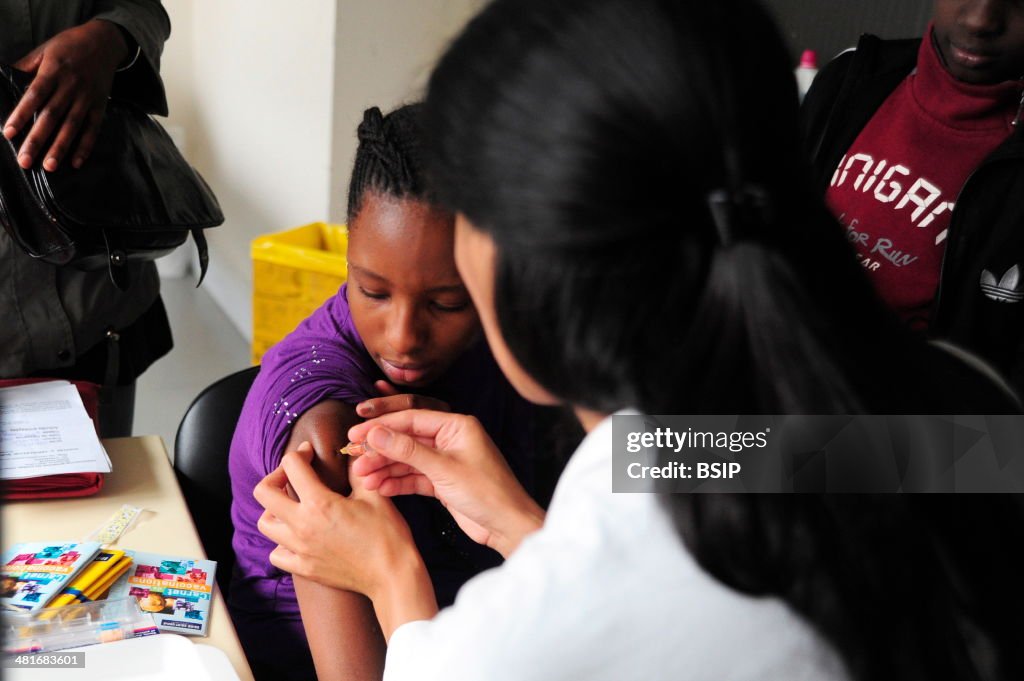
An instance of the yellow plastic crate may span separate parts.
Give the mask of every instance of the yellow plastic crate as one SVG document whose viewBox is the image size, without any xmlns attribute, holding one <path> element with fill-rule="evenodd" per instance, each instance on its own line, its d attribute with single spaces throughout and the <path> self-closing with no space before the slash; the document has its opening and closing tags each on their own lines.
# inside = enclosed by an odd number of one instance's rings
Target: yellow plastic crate
<svg viewBox="0 0 1024 681">
<path fill-rule="evenodd" d="M 258 364 L 266 350 L 279 341 L 337 291 L 347 278 L 347 230 L 345 226 L 318 222 L 281 232 L 259 237 L 252 242 L 251 252 L 253 263 L 253 325 L 252 362 Z"/>
</svg>

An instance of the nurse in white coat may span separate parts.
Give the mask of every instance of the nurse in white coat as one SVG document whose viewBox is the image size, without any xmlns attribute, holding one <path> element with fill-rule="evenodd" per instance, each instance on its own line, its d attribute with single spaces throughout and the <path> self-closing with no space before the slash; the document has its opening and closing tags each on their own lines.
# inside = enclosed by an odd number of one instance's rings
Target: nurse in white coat
<svg viewBox="0 0 1024 681">
<path fill-rule="evenodd" d="M 279 545 L 270 560 L 284 570 L 369 597 L 389 644 L 384 677 L 390 681 L 774 679 L 972 678 L 995 679 L 1020 661 L 1011 605 L 989 593 L 979 570 L 1019 596 L 1020 549 L 996 552 L 992 536 L 1017 537 L 1003 546 L 1023 547 L 1020 503 L 1008 498 L 612 494 L 612 414 L 865 413 L 969 413 L 972 404 L 1007 405 L 984 377 L 906 334 L 876 300 L 838 229 L 805 183 L 796 127 L 796 95 L 785 47 L 764 10 L 751 1 L 615 0 L 495 0 L 452 44 L 432 75 L 426 104 L 433 175 L 440 200 L 457 212 L 456 260 L 495 357 L 513 385 L 530 401 L 571 407 L 588 434 L 565 468 L 547 514 L 522 489 L 476 420 L 429 411 L 401 411 L 353 427 L 349 438 L 366 452 L 352 464 L 352 496 L 328 491 L 310 466 L 308 445 L 290 454 L 254 491 L 266 510 L 259 528 Z M 503 554 L 506 563 L 468 582 L 451 608 L 438 612 L 428 575 L 390 496 L 416 493 L 439 498 L 469 536 Z"/>
</svg>

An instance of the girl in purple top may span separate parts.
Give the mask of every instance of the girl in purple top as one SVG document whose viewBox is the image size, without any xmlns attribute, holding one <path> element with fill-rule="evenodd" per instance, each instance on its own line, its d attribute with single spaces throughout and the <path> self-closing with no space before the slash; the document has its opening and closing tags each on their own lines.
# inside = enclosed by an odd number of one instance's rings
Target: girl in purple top
<svg viewBox="0 0 1024 681">
<path fill-rule="evenodd" d="M 276 546 L 256 528 L 262 509 L 251 495 L 257 483 L 277 467 L 284 452 L 307 440 L 316 452 L 314 464 L 326 484 L 341 492 L 347 488 L 346 457 L 337 455 L 349 427 L 363 418 L 410 407 L 447 409 L 476 416 L 507 453 L 509 466 L 528 489 L 535 489 L 536 412 L 506 382 L 481 335 L 477 315 L 456 269 L 453 256 L 453 216 L 430 201 L 420 167 L 419 105 L 410 105 L 383 117 L 376 107 L 365 112 L 349 194 L 349 282 L 291 334 L 267 352 L 244 407 L 231 445 L 229 467 L 232 480 L 235 568 L 228 605 L 257 679 L 380 678 L 384 646 L 370 602 L 358 594 L 340 593 L 283 572 L 271 565 L 268 556 Z M 458 588 L 471 576 L 500 562 L 500 555 L 468 539 L 436 500 L 413 496 L 394 500 L 409 524 L 442 604 L 452 601 Z M 309 648 L 331 650 L 331 669 L 313 669 Z"/>
</svg>

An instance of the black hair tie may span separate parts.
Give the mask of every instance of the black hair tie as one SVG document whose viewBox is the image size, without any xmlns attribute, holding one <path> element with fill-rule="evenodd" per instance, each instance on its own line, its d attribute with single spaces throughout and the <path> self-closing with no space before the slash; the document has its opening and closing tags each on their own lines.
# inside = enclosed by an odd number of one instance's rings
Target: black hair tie
<svg viewBox="0 0 1024 681">
<path fill-rule="evenodd" d="M 755 184 L 744 184 L 731 190 L 722 188 L 713 190 L 706 196 L 710 213 L 715 226 L 719 242 L 722 247 L 729 247 L 739 240 L 752 235 L 747 233 L 750 226 L 756 223 L 763 225 L 771 222 L 773 211 L 769 195 L 763 186 Z"/>
</svg>

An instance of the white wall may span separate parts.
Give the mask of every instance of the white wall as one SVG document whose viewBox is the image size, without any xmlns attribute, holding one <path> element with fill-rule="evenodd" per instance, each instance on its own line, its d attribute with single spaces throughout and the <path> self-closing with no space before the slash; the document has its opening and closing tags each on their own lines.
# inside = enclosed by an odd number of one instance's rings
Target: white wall
<svg viewBox="0 0 1024 681">
<path fill-rule="evenodd" d="M 165 3 L 172 20 L 172 36 L 165 57 L 164 73 L 173 79 L 168 83 L 172 121 L 185 125 L 188 156 L 216 193 L 226 217 L 225 225 L 208 231 L 212 264 L 205 287 L 247 338 L 251 336 L 251 268 L 248 245 L 255 236 L 321 218 L 328 210 L 334 22 L 335 0 L 305 0 L 298 6 L 267 0 L 169 0 Z"/>
<path fill-rule="evenodd" d="M 251 338 L 251 289 L 250 241 L 259 235 L 318 220 L 344 221 L 345 193 L 355 147 L 355 129 L 364 108 L 375 103 L 385 109 L 417 97 L 427 74 L 446 42 L 481 4 L 480 0 L 305 0 L 288 4 L 271 0 L 163 0 L 172 21 L 172 37 L 165 50 L 163 70 L 172 112 L 168 123 L 185 127 L 187 156 L 213 188 L 227 217 L 224 225 L 207 232 L 211 255 L 210 271 L 204 286 L 246 338 Z"/>
<path fill-rule="evenodd" d="M 329 215 L 332 221 L 345 222 L 347 187 L 356 149 L 356 129 L 366 108 L 376 105 L 386 112 L 398 106 L 421 98 L 430 71 L 450 39 L 482 5 L 482 0 L 339 0 L 336 21 L 334 64 L 335 82 L 334 136 L 331 155 L 332 167 L 332 190 Z"/>
<path fill-rule="evenodd" d="M 170 40 L 165 44 L 161 66 L 161 74 L 168 95 L 169 109 L 168 125 L 190 130 L 195 128 L 195 101 L 192 85 L 194 70 L 194 62 L 192 45 L 193 7 L 193 0 L 163 0 L 163 4 L 172 21 L 172 32 Z M 185 152 L 186 156 L 194 158 L 192 141 L 186 139 Z"/>
</svg>

